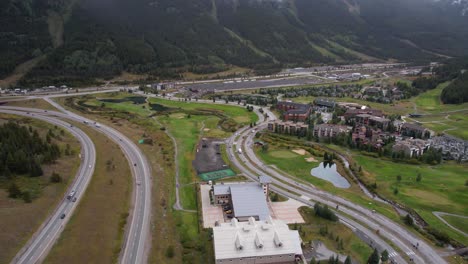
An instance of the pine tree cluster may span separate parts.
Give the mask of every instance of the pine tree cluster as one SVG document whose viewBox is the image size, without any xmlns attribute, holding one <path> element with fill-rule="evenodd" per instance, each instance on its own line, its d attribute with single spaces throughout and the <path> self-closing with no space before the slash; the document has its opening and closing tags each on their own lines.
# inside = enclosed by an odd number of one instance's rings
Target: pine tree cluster
<svg viewBox="0 0 468 264">
<path fill-rule="evenodd" d="M 9 178 L 13 175 L 28 175 L 31 177 L 41 176 L 43 173 L 41 165 L 45 163 L 49 163 L 53 162 L 59 158 L 61 154 L 60 150 L 57 144 L 49 142 L 40 138 L 39 133 L 35 130 L 21 126 L 13 122 L 9 122 L 0 126 L 0 178 L 3 177 Z"/>
</svg>

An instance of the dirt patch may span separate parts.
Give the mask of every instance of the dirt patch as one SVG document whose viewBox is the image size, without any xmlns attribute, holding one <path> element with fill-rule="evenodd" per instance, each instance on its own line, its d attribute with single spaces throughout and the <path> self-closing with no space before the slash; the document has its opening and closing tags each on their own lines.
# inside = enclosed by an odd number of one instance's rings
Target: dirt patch
<svg viewBox="0 0 468 264">
<path fill-rule="evenodd" d="M 229 169 L 225 163 L 222 158 L 220 146 L 221 142 L 219 140 L 203 138 L 196 147 L 196 154 L 194 162 L 193 160 L 193 165 L 196 170 L 197 174 L 208 172 L 216 171 L 225 169 Z"/>
<path fill-rule="evenodd" d="M 319 162 L 313 157 L 308 157 L 310 158 L 306 158 L 304 159 L 308 162 Z"/>
<path fill-rule="evenodd" d="M 208 128 L 204 128 L 203 131 L 210 131 L 210 129 Z"/>
<path fill-rule="evenodd" d="M 291 150 L 295 153 L 301 155 L 305 155 L 307 153 L 306 150 L 302 149 L 293 149 L 295 150 Z"/>
<path fill-rule="evenodd" d="M 187 116 L 183 113 L 173 113 L 175 114 L 171 114 L 170 117 L 173 118 L 182 119 Z"/>
</svg>

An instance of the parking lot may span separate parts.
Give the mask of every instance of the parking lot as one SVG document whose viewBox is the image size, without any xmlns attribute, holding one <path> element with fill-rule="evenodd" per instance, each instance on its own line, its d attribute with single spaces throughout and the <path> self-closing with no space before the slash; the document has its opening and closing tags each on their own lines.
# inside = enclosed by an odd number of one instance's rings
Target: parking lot
<svg viewBox="0 0 468 264">
<path fill-rule="evenodd" d="M 210 185 L 206 184 L 201 184 L 200 187 L 201 197 L 202 203 L 203 225 L 204 228 L 211 228 L 215 226 L 215 221 L 224 222 L 224 218 L 223 214 L 222 207 L 213 205 L 210 202 L 209 192 L 211 187 Z"/>
</svg>

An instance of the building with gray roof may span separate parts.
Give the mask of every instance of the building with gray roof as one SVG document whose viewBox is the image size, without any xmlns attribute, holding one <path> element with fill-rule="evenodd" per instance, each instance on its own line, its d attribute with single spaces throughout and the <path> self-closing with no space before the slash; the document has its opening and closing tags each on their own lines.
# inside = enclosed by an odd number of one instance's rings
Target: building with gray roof
<svg viewBox="0 0 468 264">
<path fill-rule="evenodd" d="M 270 214 L 267 203 L 268 195 L 268 185 L 270 182 L 267 178 L 263 177 L 262 179 L 265 183 L 218 184 L 213 186 L 214 204 L 227 205 L 232 205 L 232 212 L 234 217 L 241 221 L 247 221 L 249 217 L 253 217 L 257 220 L 265 220 Z"/>
</svg>

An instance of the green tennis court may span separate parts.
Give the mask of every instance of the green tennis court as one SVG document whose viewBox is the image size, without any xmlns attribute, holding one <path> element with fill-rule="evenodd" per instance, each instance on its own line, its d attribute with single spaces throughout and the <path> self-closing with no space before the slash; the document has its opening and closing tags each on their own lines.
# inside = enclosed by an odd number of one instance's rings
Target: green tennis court
<svg viewBox="0 0 468 264">
<path fill-rule="evenodd" d="M 227 177 L 234 176 L 236 175 L 235 172 L 230 169 L 223 169 L 225 170 L 221 170 L 210 172 L 202 173 L 198 175 L 203 181 L 216 180 Z"/>
</svg>

